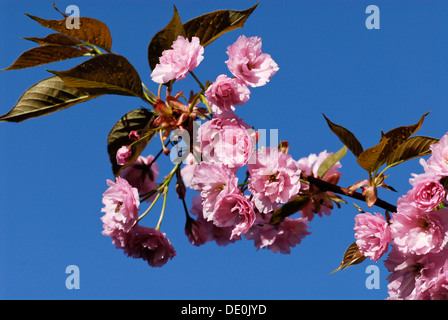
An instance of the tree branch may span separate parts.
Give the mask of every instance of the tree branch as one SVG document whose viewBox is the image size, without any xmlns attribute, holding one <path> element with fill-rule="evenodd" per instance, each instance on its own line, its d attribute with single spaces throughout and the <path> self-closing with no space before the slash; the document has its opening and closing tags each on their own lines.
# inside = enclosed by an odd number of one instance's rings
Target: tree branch
<svg viewBox="0 0 448 320">
<path fill-rule="evenodd" d="M 314 177 L 308 175 L 302 174 L 302 178 L 308 181 L 314 185 L 322 191 L 329 191 L 346 196 L 359 200 L 364 201 L 365 203 L 365 198 L 361 193 L 357 192 L 349 193 L 346 189 L 339 186 Z M 376 206 L 386 210 L 390 212 L 397 212 L 397 207 L 381 199 L 377 198 L 375 205 Z"/>
</svg>

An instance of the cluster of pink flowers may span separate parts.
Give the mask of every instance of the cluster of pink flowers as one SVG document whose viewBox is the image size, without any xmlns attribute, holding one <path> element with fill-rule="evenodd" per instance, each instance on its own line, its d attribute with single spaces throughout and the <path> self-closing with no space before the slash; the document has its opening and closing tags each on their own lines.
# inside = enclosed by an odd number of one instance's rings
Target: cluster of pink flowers
<svg viewBox="0 0 448 320">
<path fill-rule="evenodd" d="M 200 193 L 193 198 L 193 206 L 190 213 L 195 217 L 187 220 L 185 231 L 191 243 L 198 246 L 214 240 L 218 245 L 227 245 L 243 238 L 253 240 L 256 247 L 269 249 L 274 252 L 289 253 L 291 248 L 300 243 L 303 238 L 310 233 L 308 223 L 313 217 L 314 213 L 329 213 L 333 207 L 331 201 L 321 202 L 319 198 L 330 199 L 329 193 L 309 190 L 309 186 L 301 183 L 300 179 L 302 171 L 312 174 L 329 154 L 324 152 L 318 156 L 312 156 L 296 161 L 293 157 L 277 147 L 264 147 L 256 149 L 258 133 L 235 114 L 236 106 L 241 106 L 249 100 L 250 94 L 249 87 L 258 87 L 266 84 L 279 68 L 270 55 L 261 52 L 261 38 L 240 36 L 234 44 L 228 47 L 227 52 L 229 58 L 226 63 L 234 78 L 222 74 L 205 90 L 205 96 L 214 114 L 212 118 L 201 125 L 198 131 L 198 141 L 200 145 L 200 154 L 195 157 L 191 154 L 187 157 L 182 173 L 185 185 Z M 301 193 L 308 194 L 320 204 L 318 210 L 312 211 L 317 207 L 311 205 L 297 218 L 287 217 L 275 225 L 270 223 L 272 212 Z M 338 162 L 324 178 L 337 182 L 340 176 Z M 245 181 L 240 184 L 237 175 L 243 166 L 247 168 Z"/>
<path fill-rule="evenodd" d="M 296 161 L 283 146 L 257 148 L 259 133 L 237 116 L 235 106 L 244 105 L 250 98 L 250 88 L 266 85 L 279 69 L 271 55 L 261 52 L 261 38 L 240 36 L 235 43 L 226 49 L 229 59 L 225 62 L 233 78 L 221 73 L 204 91 L 204 96 L 213 115 L 198 128 L 197 137 L 198 149 L 193 148 L 185 161 L 181 173 L 183 185 L 197 192 L 193 199 L 192 208 L 187 214 L 185 232 L 191 244 L 199 246 L 213 240 L 222 247 L 245 237 L 253 241 L 256 248 L 287 254 L 310 233 L 308 224 L 316 215 L 329 214 L 333 208 L 334 194 L 321 191 L 301 181 L 302 173 L 336 184 L 341 175 L 338 170 L 341 166 L 338 161 L 323 177 L 318 177 L 318 167 L 331 154 L 324 151 L 318 155 L 314 154 Z M 146 260 L 152 266 L 161 266 L 176 254 L 169 240 L 159 230 L 140 226 L 138 214 L 141 200 L 156 201 L 154 191 L 158 186 L 159 168 L 153 157 L 139 157 L 131 163 L 132 153 L 130 146 L 122 146 L 116 154 L 117 163 L 124 166 L 116 182 L 108 181 L 109 189 L 103 194 L 103 234 L 112 238 L 112 242 L 129 256 Z M 204 50 L 195 36 L 190 41 L 180 36 L 173 44 L 171 49 L 164 51 L 151 76 L 154 81 L 160 84 L 182 79 L 202 62 Z M 283 205 L 299 195 L 309 197 L 309 204 L 299 213 L 299 217 L 285 217 L 275 224 L 270 223 L 273 213 Z M 178 196 L 184 200 L 186 189 L 179 185 Z M 130 132 L 129 139 L 139 140 L 138 132 Z M 241 182 L 237 177 L 245 167 L 245 179 Z M 160 106 L 156 103 L 154 107 L 157 113 Z"/>
<path fill-rule="evenodd" d="M 426 163 L 424 159 L 420 160 L 425 172 L 414 176 L 410 180 L 412 188 L 397 201 L 397 209 L 388 223 L 382 215 L 366 213 L 357 215 L 355 227 L 358 248 L 365 256 L 377 261 L 389 248 L 389 244 L 393 244 L 385 263 L 386 268 L 391 272 L 388 278 L 389 282 L 388 289 L 390 299 L 428 299 L 435 300 L 448 298 L 448 225 L 447 192 L 446 188 L 448 180 L 448 133 L 439 142 L 430 147 L 432 153 Z"/>
<path fill-rule="evenodd" d="M 158 267 L 163 266 L 168 260 L 173 258 L 177 253 L 170 242 L 163 233 L 153 228 L 149 228 L 138 224 L 138 217 L 141 195 L 151 191 L 156 187 L 156 180 L 159 174 L 159 168 L 152 155 L 145 158 L 141 156 L 131 165 L 125 168 L 115 182 L 110 180 L 106 181 L 109 187 L 103 194 L 103 202 L 104 206 L 101 211 L 106 214 L 100 218 L 103 223 L 103 235 L 110 237 L 114 245 L 119 249 L 123 249 L 125 254 L 134 258 L 140 258 L 148 262 L 149 266 Z"/>
</svg>

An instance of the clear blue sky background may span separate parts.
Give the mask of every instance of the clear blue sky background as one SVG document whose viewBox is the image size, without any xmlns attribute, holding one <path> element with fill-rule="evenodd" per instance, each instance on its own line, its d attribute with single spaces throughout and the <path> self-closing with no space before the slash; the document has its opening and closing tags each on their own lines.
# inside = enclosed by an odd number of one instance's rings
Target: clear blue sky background
<svg viewBox="0 0 448 320">
<path fill-rule="evenodd" d="M 316 218 L 311 223 L 311 234 L 288 255 L 275 254 L 270 251 L 256 249 L 251 241 L 244 240 L 221 248 L 211 242 L 201 247 L 191 246 L 184 234 L 184 211 L 173 190 L 170 195 L 166 216 L 162 226 L 179 254 L 162 268 L 151 268 L 144 261 L 128 258 L 112 246 L 110 239 L 101 234 L 101 197 L 112 174 L 106 150 L 106 139 L 110 129 L 123 114 L 144 104 L 137 97 L 105 96 L 44 117 L 19 123 L 0 123 L 0 298 L 5 299 L 384 299 L 387 295 L 387 271 L 379 261 L 381 282 L 379 290 L 368 290 L 365 285 L 367 267 L 370 261 L 330 275 L 339 264 L 346 247 L 354 241 L 353 218 L 357 212 L 351 201 L 341 209 L 335 209 L 330 217 Z M 213 80 L 221 73 L 229 74 L 225 64 L 227 47 L 241 35 L 263 37 L 263 51 L 271 54 L 281 69 L 267 86 L 253 89 L 249 102 L 237 110 L 238 115 L 257 129 L 278 129 L 280 138 L 290 141 L 290 152 L 295 159 L 325 150 L 335 152 L 343 146 L 326 125 L 322 113 L 355 133 L 366 149 L 379 141 L 381 131 L 415 123 L 426 111 L 431 111 L 419 134 L 440 138 L 447 131 L 448 79 L 447 13 L 448 1 L 343 1 L 261 0 L 259 6 L 247 21 L 245 27 L 226 34 L 205 49 L 205 59 L 196 71 L 199 78 Z M 123 55 L 136 67 L 147 87 L 156 92 L 157 85 L 151 83 L 147 57 L 147 47 L 152 36 L 166 25 L 171 17 L 175 3 L 184 22 L 201 14 L 220 9 L 247 9 L 257 1 L 196 1 L 190 0 L 168 1 L 86 1 L 60 1 L 56 3 L 62 11 L 70 4 L 78 5 L 82 15 L 100 19 L 109 26 L 113 39 L 113 52 Z M 60 15 L 52 9 L 52 1 L 22 1 L 2 0 L 0 4 L 0 30 L 1 34 L 0 67 L 5 68 L 34 44 L 19 37 L 44 36 L 51 32 L 25 16 L 23 12 L 49 19 L 60 19 Z M 34 68 L 0 73 L 0 115 L 9 111 L 23 92 L 33 84 L 49 76 L 45 69 L 65 70 L 84 60 L 78 59 Z M 393 202 L 408 190 L 410 173 L 422 171 L 416 159 L 389 171 L 389 184 L 398 189 L 398 194 L 381 190 L 380 197 Z M 351 153 L 343 159 L 341 186 L 347 186 L 366 177 Z M 375 3 L 380 9 L 380 30 L 367 30 L 365 7 Z M 67 265 L 78 265 L 81 274 L 79 290 L 66 290 Z M 154 226 L 158 218 L 158 209 L 143 220 L 143 225 Z M 196 83 L 185 79 L 177 88 L 187 90 Z M 164 174 L 172 167 L 167 158 L 159 164 Z M 144 153 L 157 153 L 159 145 L 151 145 Z"/>
</svg>

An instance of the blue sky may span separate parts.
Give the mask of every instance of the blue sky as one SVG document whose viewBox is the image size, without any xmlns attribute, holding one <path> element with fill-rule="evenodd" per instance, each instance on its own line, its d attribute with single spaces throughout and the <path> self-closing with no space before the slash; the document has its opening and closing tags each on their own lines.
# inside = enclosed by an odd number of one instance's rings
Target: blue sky
<svg viewBox="0 0 448 320">
<path fill-rule="evenodd" d="M 316 218 L 311 222 L 311 234 L 287 256 L 256 248 L 251 241 L 244 240 L 221 248 L 210 242 L 200 248 L 190 245 L 184 234 L 184 211 L 172 190 L 162 227 L 179 254 L 162 268 L 151 268 L 144 261 L 128 258 L 112 246 L 110 240 L 101 234 L 101 197 L 112 174 L 106 150 L 107 133 L 124 113 L 144 105 L 137 97 L 104 96 L 50 115 L 20 123 L 0 123 L 0 299 L 383 299 L 387 296 L 387 271 L 380 260 L 380 289 L 367 289 L 365 283 L 370 261 L 330 275 L 338 265 L 347 246 L 354 242 L 353 219 L 357 212 L 350 199 L 341 209 L 335 209 L 330 217 Z M 263 51 L 270 54 L 281 68 L 266 87 L 253 89 L 249 103 L 237 109 L 237 114 L 256 129 L 279 129 L 279 138 L 289 140 L 291 155 L 296 159 L 324 150 L 335 152 L 343 146 L 328 128 L 321 113 L 354 132 L 365 148 L 375 145 L 380 137 L 380 130 L 387 131 L 398 126 L 415 124 L 425 112 L 431 111 L 418 134 L 439 138 L 447 132 L 448 72 L 447 19 L 448 5 L 447 1 L 286 1 L 262 0 L 243 28 L 227 33 L 205 49 L 205 58 L 195 73 L 204 82 L 228 71 L 224 62 L 227 58 L 226 49 L 240 34 L 263 38 Z M 247 9 L 257 1 L 208 1 L 190 0 L 168 1 L 76 1 L 56 1 L 61 11 L 73 3 L 80 8 L 81 15 L 99 19 L 108 25 L 113 38 L 112 51 L 125 56 L 138 71 L 144 83 L 155 92 L 158 88 L 151 81 L 147 58 L 147 47 L 152 36 L 171 20 L 174 4 L 184 22 L 201 14 L 220 9 Z M 51 32 L 25 16 L 24 12 L 47 19 L 60 19 L 59 15 L 52 7 L 52 1 L 20 1 L 2 0 L 0 6 L 1 68 L 7 67 L 24 51 L 34 45 L 20 37 L 44 36 Z M 23 92 L 35 83 L 49 76 L 45 69 L 65 70 L 84 60 L 77 59 L 34 68 L 0 73 L 0 115 L 9 111 Z M 388 181 L 399 193 L 381 190 L 380 197 L 393 203 L 408 190 L 410 173 L 422 171 L 416 159 L 390 170 Z M 347 186 L 366 177 L 353 155 L 349 153 L 342 161 L 342 186 Z M 65 268 L 74 264 L 80 269 L 80 290 L 67 290 Z M 380 30 L 368 30 L 365 25 L 367 5 L 380 7 Z M 158 218 L 158 210 L 143 220 L 143 225 L 154 226 Z M 159 162 L 162 172 L 168 173 L 172 164 L 166 158 Z M 198 88 L 190 78 L 179 84 L 179 88 Z M 151 144 L 143 154 L 158 152 L 160 146 Z"/>
</svg>

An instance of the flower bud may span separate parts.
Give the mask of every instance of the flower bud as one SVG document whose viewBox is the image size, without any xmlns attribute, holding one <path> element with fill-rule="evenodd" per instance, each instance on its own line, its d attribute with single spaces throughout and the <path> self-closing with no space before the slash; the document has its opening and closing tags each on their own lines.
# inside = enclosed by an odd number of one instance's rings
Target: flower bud
<svg viewBox="0 0 448 320">
<path fill-rule="evenodd" d="M 118 165 L 124 165 L 128 163 L 132 154 L 131 148 L 128 146 L 123 146 L 117 151 L 116 156 L 116 160 Z"/>
</svg>

